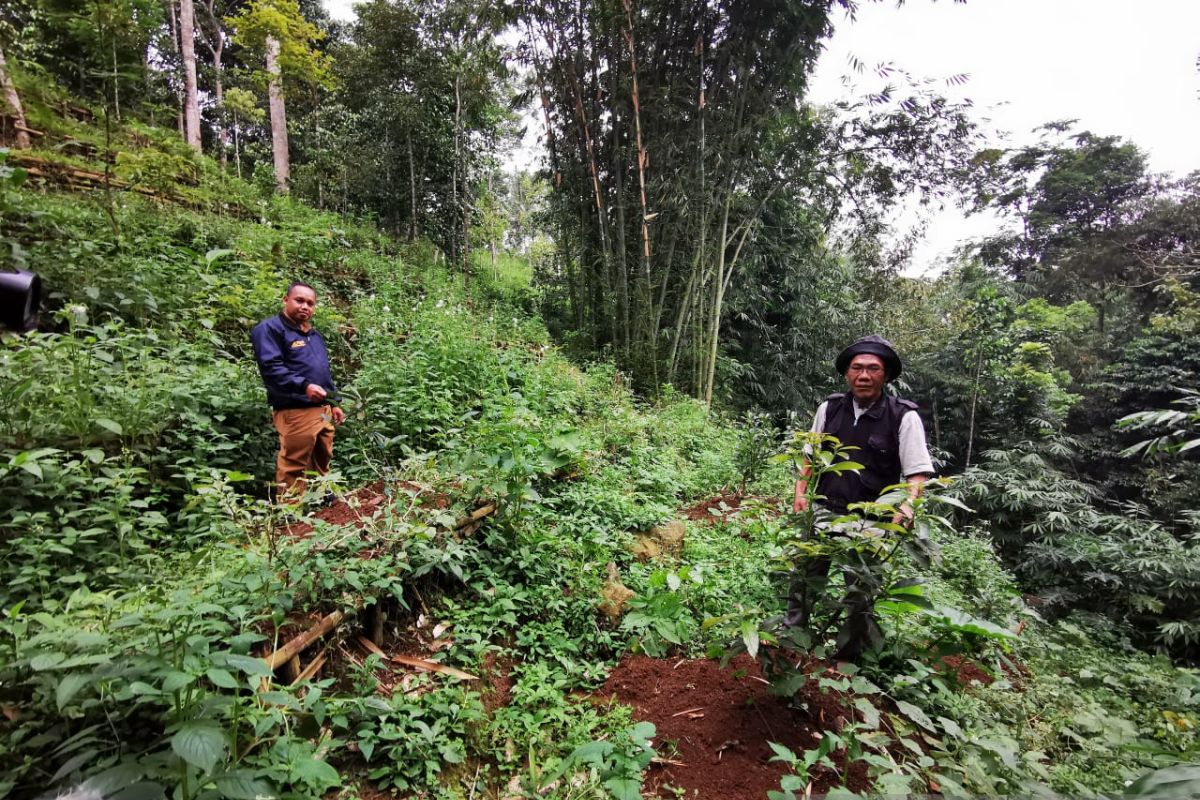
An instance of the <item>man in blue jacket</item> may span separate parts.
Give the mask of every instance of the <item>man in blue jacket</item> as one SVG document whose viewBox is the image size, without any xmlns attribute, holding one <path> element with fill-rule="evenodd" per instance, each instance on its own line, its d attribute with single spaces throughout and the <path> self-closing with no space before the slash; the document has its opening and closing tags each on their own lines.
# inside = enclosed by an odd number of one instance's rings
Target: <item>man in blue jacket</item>
<svg viewBox="0 0 1200 800">
<path fill-rule="evenodd" d="M 317 303 L 315 289 L 302 282 L 295 282 L 286 291 L 281 313 L 262 322 L 253 329 L 251 336 L 255 356 L 273 412 L 273 422 L 281 440 L 276 467 L 277 499 L 296 499 L 303 494 L 305 473 L 327 474 L 331 462 L 335 425 L 339 425 L 346 419 L 343 410 L 332 402 L 336 389 L 331 373 L 325 341 L 310 323 Z"/>
</svg>

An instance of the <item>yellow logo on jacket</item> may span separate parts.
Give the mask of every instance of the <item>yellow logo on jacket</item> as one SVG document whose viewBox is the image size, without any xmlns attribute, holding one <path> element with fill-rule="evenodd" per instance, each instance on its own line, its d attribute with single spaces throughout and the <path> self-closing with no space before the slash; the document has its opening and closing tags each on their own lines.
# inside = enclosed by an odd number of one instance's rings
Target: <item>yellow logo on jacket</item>
<svg viewBox="0 0 1200 800">
<path fill-rule="evenodd" d="M 301 348 L 306 346 L 306 341 L 302 340 L 295 340 L 291 342 L 290 346 L 292 349 L 296 349 Z"/>
</svg>

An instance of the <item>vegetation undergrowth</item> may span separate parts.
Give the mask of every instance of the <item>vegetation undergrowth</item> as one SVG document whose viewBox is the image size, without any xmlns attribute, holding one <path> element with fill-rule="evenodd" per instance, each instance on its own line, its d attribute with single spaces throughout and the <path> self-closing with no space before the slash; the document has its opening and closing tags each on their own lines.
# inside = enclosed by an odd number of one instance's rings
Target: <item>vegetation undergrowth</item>
<svg viewBox="0 0 1200 800">
<path fill-rule="evenodd" d="M 794 520 L 764 505 L 709 524 L 691 522 L 680 548 L 645 560 L 634 557 L 636 535 L 675 518 L 682 506 L 740 484 L 748 494 L 783 497 L 791 477 L 783 465 L 763 466 L 776 444 L 753 419 L 740 428 L 668 389 L 653 402 L 635 398 L 622 374 L 604 363 L 582 371 L 560 355 L 532 310 L 537 300 L 510 259 L 465 279 L 446 271 L 427 244 L 401 244 L 375 229 L 283 199 L 264 200 L 257 220 L 215 215 L 119 192 L 114 199 L 45 193 L 14 185 L 6 190 L 0 236 L 51 288 L 41 331 L 5 337 L 0 352 L 0 548 L 0 764 L 0 796 L 25 797 L 83 781 L 106 797 L 314 797 L 375 787 L 411 796 L 636 796 L 654 734 L 624 707 L 593 703 L 587 696 L 625 652 L 697 657 L 716 652 L 781 612 L 785 585 L 775 569 L 794 537 Z M 803 676 L 847 697 L 863 718 L 789 764 L 819 768 L 839 753 L 872 760 L 879 787 L 1013 794 L 1039 784 L 1070 793 L 1118 791 L 1148 769 L 1194 759 L 1200 702 L 1195 674 L 1142 654 L 1119 635 L 1080 616 L 1045 624 L 1022 600 L 983 535 L 936 533 L 941 559 L 912 563 L 930 606 L 971 609 L 975 622 L 927 613 L 885 616 L 886 656 L 855 676 Z M 265 497 L 276 444 L 246 336 L 251 325 L 274 312 L 291 279 L 313 282 L 322 301 L 315 323 L 328 337 L 349 421 L 339 433 L 330 487 L 342 491 L 382 480 L 385 511 L 363 532 L 318 522 L 302 537 Z M 386 610 L 394 644 L 415 636 L 443 663 L 492 680 L 477 682 L 430 673 L 398 679 L 382 656 L 356 650 L 357 627 Z M 293 684 L 261 658 L 316 619 L 338 611 L 357 621 L 332 637 L 324 676 Z M 952 628 L 958 651 L 989 678 L 973 684 L 932 656 L 929 643 Z M 598 614 L 610 567 L 634 594 L 622 619 Z M 453 521 L 479 501 L 499 501 L 499 515 L 469 536 L 455 534 Z M 495 685 L 511 684 L 498 705 Z"/>
</svg>

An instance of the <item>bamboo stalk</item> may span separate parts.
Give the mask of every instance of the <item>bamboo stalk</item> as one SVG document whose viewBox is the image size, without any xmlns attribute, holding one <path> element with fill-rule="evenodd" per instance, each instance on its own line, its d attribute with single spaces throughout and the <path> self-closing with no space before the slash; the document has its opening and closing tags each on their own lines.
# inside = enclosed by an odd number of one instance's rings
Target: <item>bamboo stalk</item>
<svg viewBox="0 0 1200 800">
<path fill-rule="evenodd" d="M 366 649 L 386 660 L 423 670 L 452 676 L 465 680 L 478 680 L 478 677 L 453 667 L 424 659 L 401 655 L 388 655 L 366 637 L 360 636 L 359 641 Z"/>
<path fill-rule="evenodd" d="M 297 685 L 307 680 L 311 680 L 316 675 L 317 675 L 327 660 L 328 646 L 307 666 L 303 669 L 291 684 L 293 686 Z"/>
<path fill-rule="evenodd" d="M 291 640 L 278 650 L 264 658 L 269 668 L 273 671 L 307 648 L 315 641 L 337 626 L 344 618 L 343 612 L 335 611 L 326 616 L 318 623 L 308 630 Z"/>
<path fill-rule="evenodd" d="M 454 530 L 460 530 L 493 514 L 497 510 L 497 506 L 494 502 L 485 505 L 465 516 L 457 520 L 454 525 Z"/>
</svg>

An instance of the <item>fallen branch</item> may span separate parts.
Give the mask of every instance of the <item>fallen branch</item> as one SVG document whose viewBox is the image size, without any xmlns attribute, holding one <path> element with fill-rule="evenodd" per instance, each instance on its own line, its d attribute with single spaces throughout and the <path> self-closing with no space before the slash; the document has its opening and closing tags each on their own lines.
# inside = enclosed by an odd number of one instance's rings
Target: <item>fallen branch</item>
<svg viewBox="0 0 1200 800">
<path fill-rule="evenodd" d="M 364 636 L 359 636 L 359 643 L 368 650 L 386 660 L 423 670 L 452 676 L 465 680 L 478 680 L 478 677 L 453 667 L 427 660 L 408 656 L 398 655 L 388 656 L 376 645 Z"/>
<path fill-rule="evenodd" d="M 318 623 L 308 630 L 291 640 L 278 650 L 264 658 L 269 668 L 273 671 L 307 648 L 315 641 L 323 636 L 338 625 L 344 618 L 343 612 L 335 611 L 326 616 Z"/>
</svg>

